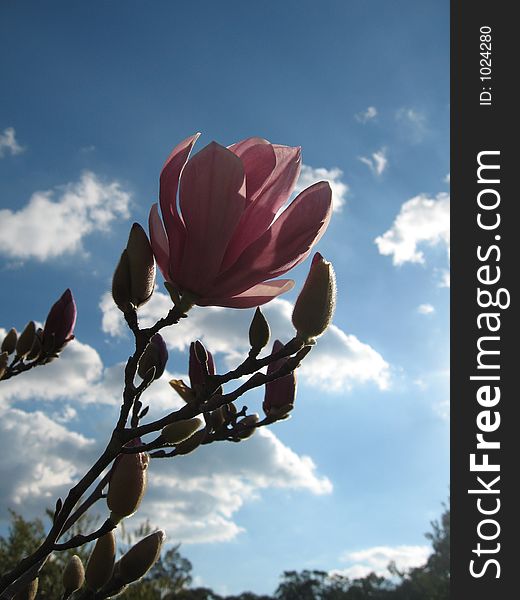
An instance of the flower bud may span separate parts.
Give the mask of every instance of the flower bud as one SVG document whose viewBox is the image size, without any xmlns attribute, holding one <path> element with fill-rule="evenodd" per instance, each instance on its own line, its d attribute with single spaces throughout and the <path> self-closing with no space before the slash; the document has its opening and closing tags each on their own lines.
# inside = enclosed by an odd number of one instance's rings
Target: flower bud
<svg viewBox="0 0 520 600">
<path fill-rule="evenodd" d="M 142 452 L 134 454 L 122 454 L 117 457 L 114 463 L 110 479 L 107 500 L 108 507 L 111 511 L 111 519 L 117 523 L 123 518 L 129 516 L 135 512 L 139 506 L 146 490 L 147 484 L 147 469 L 149 461 L 149 456 L 145 453 Z"/>
<path fill-rule="evenodd" d="M 8 362 L 8 356 L 9 356 L 7 352 L 3 352 L 1 353 L 0 354 L 0 379 L 2 378 L 7 368 Z"/>
<path fill-rule="evenodd" d="M 83 565 L 81 560 L 78 555 L 73 555 L 66 566 L 62 576 L 62 581 L 65 592 L 65 597 L 69 596 L 75 591 L 81 588 L 84 582 L 85 574 Z"/>
<path fill-rule="evenodd" d="M 119 575 L 123 583 L 132 583 L 143 577 L 159 558 L 162 546 L 165 539 L 165 533 L 162 529 L 149 535 L 141 540 L 130 549 L 126 554 L 122 556 L 119 562 Z"/>
<path fill-rule="evenodd" d="M 11 328 L 5 337 L 1 345 L 1 351 L 9 354 L 13 353 L 16 347 L 18 336 L 17 332 L 15 328 Z"/>
<path fill-rule="evenodd" d="M 316 253 L 313 259 L 309 273 L 295 304 L 292 316 L 292 321 L 297 333 L 297 337 L 308 344 L 323 333 L 331 322 L 335 306 L 336 287 L 334 270 L 331 263 L 324 260 L 320 253 Z"/>
<path fill-rule="evenodd" d="M 115 535 L 114 531 L 110 531 L 98 539 L 89 557 L 85 573 L 86 587 L 90 590 L 95 591 L 99 589 L 109 581 L 112 575 L 115 561 L 116 547 Z"/>
<path fill-rule="evenodd" d="M 237 422 L 237 433 L 238 437 L 242 439 L 246 439 L 250 437 L 255 433 L 256 429 L 256 424 L 259 420 L 259 415 L 255 413 L 242 418 Z"/>
<path fill-rule="evenodd" d="M 160 334 L 156 333 L 152 337 L 143 354 L 139 362 L 138 369 L 138 374 L 142 379 L 146 379 L 146 374 L 151 368 L 155 367 L 155 372 L 154 379 L 160 378 L 164 372 L 168 359 L 168 353 L 165 342 Z"/>
<path fill-rule="evenodd" d="M 264 347 L 266 346 L 269 341 L 270 335 L 270 329 L 267 321 L 259 307 L 257 307 L 249 329 L 249 339 L 252 349 L 258 352 Z"/>
<path fill-rule="evenodd" d="M 262 406 L 266 416 L 273 417 L 278 414 L 282 407 L 292 406 L 290 409 L 285 411 L 285 414 L 291 410 L 294 403 L 296 392 L 296 376 L 294 371 L 287 375 L 266 383 L 264 400 Z M 288 358 L 286 357 L 277 360 L 270 363 L 267 369 L 267 375 L 274 373 L 287 363 Z M 277 339 L 273 344 L 272 355 L 278 352 L 283 348 L 283 344 Z"/>
<path fill-rule="evenodd" d="M 206 364 L 208 361 L 208 353 L 206 349 L 200 340 L 196 340 L 194 343 L 194 349 L 195 355 L 200 364 Z"/>
<path fill-rule="evenodd" d="M 207 433 L 206 429 L 200 429 L 188 438 L 176 446 L 175 453 L 177 455 L 184 455 L 188 454 L 194 450 L 203 442 L 205 438 Z"/>
<path fill-rule="evenodd" d="M 198 430 L 202 423 L 201 419 L 197 417 L 180 421 L 169 424 L 162 429 L 162 436 L 168 443 L 175 444 L 181 443 L 189 438 Z"/>
<path fill-rule="evenodd" d="M 203 357 L 202 350 L 200 347 L 196 350 L 196 342 L 192 342 L 190 345 L 189 360 L 189 375 L 191 387 L 193 389 L 197 386 L 203 385 L 205 380 L 203 368 L 199 359 L 199 356 Z M 207 369 L 209 375 L 215 375 L 215 367 L 212 353 L 206 350 L 207 356 Z M 203 345 L 199 342 L 201 346 Z"/>
<path fill-rule="evenodd" d="M 223 405 L 209 414 L 209 418 L 212 428 L 216 431 L 226 422 L 227 412 Z"/>
<path fill-rule="evenodd" d="M 119 261 L 114 273 L 112 281 L 112 296 L 115 303 L 121 311 L 125 313 L 132 310 L 132 305 L 131 284 L 129 262 L 127 250 L 125 249 L 122 253 Z"/>
<path fill-rule="evenodd" d="M 35 578 L 13 596 L 13 600 L 34 600 L 36 596 L 38 588 L 38 582 L 39 582 L 38 578 Z"/>
<path fill-rule="evenodd" d="M 136 308 L 142 305 L 148 301 L 153 293 L 155 282 L 155 261 L 149 240 L 143 228 L 139 224 L 134 223 L 131 229 L 126 249 L 128 258 L 130 280 L 131 300 Z"/>
<path fill-rule="evenodd" d="M 30 362 L 35 360 L 39 358 L 41 354 L 42 350 L 42 329 L 37 329 L 36 333 L 32 348 L 26 357 L 26 360 Z"/>
<path fill-rule="evenodd" d="M 47 354 L 53 354 L 61 351 L 66 344 L 73 339 L 73 332 L 76 321 L 77 313 L 75 302 L 70 289 L 67 289 L 49 311 L 42 334 L 42 344 Z"/>
<path fill-rule="evenodd" d="M 23 331 L 20 335 L 17 342 L 16 347 L 16 354 L 20 357 L 24 357 L 29 354 L 34 344 L 36 337 L 36 327 L 34 321 L 30 321 L 26 326 Z"/>
</svg>

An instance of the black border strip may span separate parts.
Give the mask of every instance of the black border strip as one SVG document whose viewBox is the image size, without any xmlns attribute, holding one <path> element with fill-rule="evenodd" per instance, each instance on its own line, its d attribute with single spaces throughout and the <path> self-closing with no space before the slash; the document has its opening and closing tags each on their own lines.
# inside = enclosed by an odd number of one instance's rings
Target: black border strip
<svg viewBox="0 0 520 600">
<path fill-rule="evenodd" d="M 513 146 L 518 123 L 519 104 L 514 89 L 517 79 L 519 53 L 515 43 L 519 37 L 513 12 L 516 3 L 507 1 L 451 0 L 451 224 L 452 231 L 451 328 L 451 597 L 455 600 L 499 600 L 517 597 L 520 566 L 520 397 L 516 380 L 520 351 L 517 341 L 520 331 L 517 308 L 520 248 L 520 195 L 514 188 L 520 168 L 516 163 L 520 151 Z M 496 306 L 484 306 L 490 301 L 496 301 Z M 471 454 L 476 465 L 471 471 Z M 486 460 L 493 470 L 486 471 Z M 485 166 L 478 172 L 479 162 Z M 478 449 L 478 433 L 482 444 Z"/>
</svg>

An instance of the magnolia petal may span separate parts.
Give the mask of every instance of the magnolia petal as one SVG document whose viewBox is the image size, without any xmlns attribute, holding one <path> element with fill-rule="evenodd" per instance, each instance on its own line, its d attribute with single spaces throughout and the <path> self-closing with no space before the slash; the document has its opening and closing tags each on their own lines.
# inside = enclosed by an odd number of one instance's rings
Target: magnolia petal
<svg viewBox="0 0 520 600">
<path fill-rule="evenodd" d="M 240 141 L 228 146 L 229 151 L 230 150 L 238 156 L 242 156 L 245 151 L 249 148 L 259 144 L 271 145 L 269 141 L 259 137 L 251 137 Z"/>
<path fill-rule="evenodd" d="M 271 147 L 276 159 L 275 167 L 260 187 L 244 212 L 241 221 L 229 246 L 222 267 L 223 271 L 234 263 L 246 247 L 253 243 L 266 231 L 273 221 L 278 211 L 286 202 L 293 190 L 299 175 L 301 164 L 301 148 L 276 145 Z M 248 152 L 260 147 L 265 149 L 265 145 L 252 147 Z"/>
<path fill-rule="evenodd" d="M 183 172 L 180 188 L 180 205 L 186 229 L 186 237 L 182 259 L 182 263 L 177 281 L 183 288 L 202 296 L 211 286 L 219 271 L 226 248 L 241 217 L 245 206 L 245 181 L 242 161 L 232 152 L 219 144 L 212 142 L 193 157 L 187 164 Z"/>
<path fill-rule="evenodd" d="M 326 229 L 332 213 L 331 188 L 327 182 L 319 182 L 301 192 L 284 212 L 279 216 L 268 230 L 257 240 L 247 247 L 232 267 L 220 275 L 210 293 L 211 297 L 225 297 L 236 296 L 260 282 L 282 275 L 305 259 Z"/>
<path fill-rule="evenodd" d="M 257 138 L 250 138 L 250 140 L 259 140 L 255 143 L 238 143 L 236 150 L 231 150 L 242 159 L 246 180 L 246 193 L 249 204 L 254 199 L 255 195 L 269 177 L 275 168 L 276 164 L 276 155 L 272 145 L 265 140 Z"/>
<path fill-rule="evenodd" d="M 268 281 L 254 286 L 248 290 L 236 296 L 229 298 L 206 298 L 197 303 L 201 306 L 220 306 L 232 308 L 250 308 L 262 305 L 270 301 L 278 296 L 291 290 L 294 286 L 294 281 L 290 280 L 280 279 L 282 280 Z"/>
<path fill-rule="evenodd" d="M 170 270 L 171 277 L 175 278 L 182 260 L 182 254 L 186 233 L 184 224 L 177 207 L 177 195 L 180 175 L 187 161 L 193 146 L 200 135 L 199 133 L 187 138 L 175 147 L 163 166 L 160 178 L 160 205 L 165 227 L 169 242 Z"/>
<path fill-rule="evenodd" d="M 151 246 L 158 266 L 165 280 L 169 281 L 169 244 L 163 224 L 159 214 L 157 202 L 151 207 L 149 218 L 149 227 Z"/>
<path fill-rule="evenodd" d="M 195 400 L 195 396 L 191 388 L 186 385 L 183 380 L 173 379 L 169 381 L 170 386 L 174 389 L 185 402 L 189 404 L 193 403 Z"/>
</svg>

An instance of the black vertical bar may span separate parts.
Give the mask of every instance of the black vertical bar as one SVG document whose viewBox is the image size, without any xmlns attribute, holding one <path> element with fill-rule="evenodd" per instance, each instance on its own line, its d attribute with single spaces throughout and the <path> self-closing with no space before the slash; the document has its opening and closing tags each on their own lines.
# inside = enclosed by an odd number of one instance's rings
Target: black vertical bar
<svg viewBox="0 0 520 600">
<path fill-rule="evenodd" d="M 451 225 L 452 231 L 451 328 L 451 598 L 455 600 L 499 600 L 520 597 L 518 580 L 520 572 L 520 389 L 518 295 L 518 280 L 520 276 L 520 194 L 515 185 L 520 171 L 517 133 L 519 108 L 515 90 L 519 73 L 518 26 L 514 13 L 516 3 L 503 0 L 451 0 Z"/>
</svg>

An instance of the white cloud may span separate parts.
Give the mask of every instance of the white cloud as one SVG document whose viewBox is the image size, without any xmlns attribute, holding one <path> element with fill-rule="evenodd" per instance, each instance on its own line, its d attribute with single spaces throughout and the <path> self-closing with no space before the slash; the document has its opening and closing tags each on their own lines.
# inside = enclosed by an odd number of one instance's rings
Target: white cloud
<svg viewBox="0 0 520 600">
<path fill-rule="evenodd" d="M 433 305 L 426 303 L 427 304 L 422 304 L 417 307 L 417 312 L 420 314 L 425 315 L 429 315 L 435 313 L 435 309 Z"/>
<path fill-rule="evenodd" d="M 23 374 L 2 382 L 0 386 L 0 402 L 4 403 L 16 401 L 23 401 L 35 399 L 46 401 L 60 400 L 65 402 L 90 403 L 112 403 L 114 398 L 107 398 L 106 393 L 98 398 L 94 392 L 94 388 L 106 375 L 100 358 L 96 350 L 87 344 L 83 344 L 76 339 L 67 345 L 60 358 L 47 365 L 37 367 Z"/>
<path fill-rule="evenodd" d="M 325 168 L 315 168 L 302 164 L 300 175 L 295 188 L 295 195 L 315 183 L 321 181 L 328 181 L 331 187 L 333 204 L 333 210 L 339 212 L 346 202 L 346 197 L 350 187 L 342 181 L 343 171 L 338 168 L 327 169 Z"/>
<path fill-rule="evenodd" d="M 389 577 L 390 574 L 387 568 L 390 562 L 394 562 L 399 570 L 403 570 L 421 566 L 425 564 L 432 549 L 428 546 L 412 546 L 402 545 L 400 546 L 378 546 L 358 551 L 345 553 L 340 559 L 344 562 L 351 563 L 348 567 L 334 572 L 353 579 L 365 577 L 371 572 L 375 572 L 379 576 Z"/>
<path fill-rule="evenodd" d="M 152 460 L 149 469 L 149 483 L 147 493 L 139 511 L 127 524 L 131 528 L 147 519 L 154 525 L 166 529 L 169 538 L 184 543 L 229 541 L 245 530 L 234 521 L 235 514 L 245 503 L 259 498 L 262 490 L 269 488 L 311 493 L 315 495 L 332 493 L 332 485 L 329 479 L 316 473 L 316 466 L 308 456 L 297 454 L 284 444 L 269 430 L 260 430 L 252 438 L 239 444 L 221 442 L 202 447 L 190 455 L 169 459 Z M 64 497 L 71 486 L 88 470 L 102 450 L 104 440 L 94 440 L 69 430 L 63 425 L 54 422 L 41 411 L 29 412 L 11 407 L 4 411 L 0 426 L 4 449 L 0 458 L 2 477 L 0 484 L 0 503 L 3 508 L 0 518 L 6 519 L 6 508 L 22 509 L 25 517 L 43 516 L 45 508 L 53 506 L 57 497 Z M 107 509 L 102 500 L 95 508 L 103 514 Z"/>
<path fill-rule="evenodd" d="M 405 132 L 412 143 L 420 143 L 424 138 L 428 132 L 427 121 L 426 116 L 421 112 L 412 108 L 401 108 L 396 113 L 396 119 L 401 125 L 405 127 Z"/>
<path fill-rule="evenodd" d="M 65 405 L 60 411 L 55 411 L 52 415 L 52 420 L 58 423 L 67 423 L 76 420 L 78 416 L 78 413 L 76 409 L 69 405 Z"/>
<path fill-rule="evenodd" d="M 441 419 L 445 421 L 449 421 L 450 417 L 450 403 L 449 399 L 446 399 L 439 401 L 435 404 L 434 404 L 433 408 L 435 412 Z"/>
<path fill-rule="evenodd" d="M 385 170 L 387 168 L 388 162 L 386 155 L 386 148 L 383 147 L 371 155 L 371 158 L 363 157 L 359 157 L 359 160 L 363 163 L 367 165 L 375 176 L 380 176 Z"/>
<path fill-rule="evenodd" d="M 448 288 L 450 287 L 451 283 L 450 271 L 448 270 L 442 270 L 441 275 L 441 279 L 439 285 L 439 287 L 443 287 Z"/>
<path fill-rule="evenodd" d="M 443 180 L 445 183 L 450 184 L 450 173 L 448 173 Z"/>
<path fill-rule="evenodd" d="M 12 155 L 20 154 L 26 149 L 17 142 L 15 128 L 9 127 L 4 129 L 3 133 L 0 133 L 0 158 L 3 158 L 8 152 Z"/>
<path fill-rule="evenodd" d="M 445 193 L 440 193 L 434 199 L 422 194 L 417 196 L 405 202 L 402 206 L 391 228 L 381 236 L 377 237 L 375 241 L 381 254 L 391 256 L 394 265 L 400 265 L 407 262 L 418 263 L 425 263 L 424 253 L 418 246 L 428 246 L 445 245 L 449 254 L 450 232 L 450 195 Z"/>
<path fill-rule="evenodd" d="M 0 456 L 0 468 L 2 475 L 0 486 L 0 505 L 5 508 L 23 506 L 24 516 L 41 515 L 46 507 L 52 507 L 57 496 L 88 468 L 88 461 L 93 458 L 94 441 L 67 429 L 61 425 L 54 422 L 41 411 L 27 412 L 14 408 L 6 408 L 0 421 L 0 435 L 2 439 L 3 450 Z"/>
<path fill-rule="evenodd" d="M 253 437 L 239 445 L 225 442 L 203 447 L 191 454 L 171 460 L 161 459 L 152 461 L 151 468 L 150 487 L 138 520 L 147 517 L 154 524 L 165 528 L 171 537 L 183 543 L 226 541 L 235 538 L 243 529 L 234 522 L 233 516 L 246 502 L 258 498 L 262 489 L 268 488 L 306 491 L 316 495 L 330 494 L 333 485 L 327 478 L 318 476 L 313 461 L 307 456 L 300 456 L 286 446 L 268 429 L 258 431 Z"/>
<path fill-rule="evenodd" d="M 65 254 L 83 251 L 82 242 L 83 238 L 95 231 L 107 231 L 110 223 L 117 218 L 129 218 L 130 195 L 117 181 L 103 182 L 92 172 L 85 172 L 78 181 L 62 186 L 53 191 L 37 191 L 31 197 L 25 207 L 17 211 L 6 209 L 0 210 L 0 252 L 12 258 L 46 260 Z"/>
<path fill-rule="evenodd" d="M 364 124 L 371 120 L 375 119 L 378 114 L 377 108 L 373 106 L 369 106 L 365 111 L 360 112 L 355 115 L 355 119 L 360 122 Z"/>
<path fill-rule="evenodd" d="M 339 392 L 359 384 L 374 383 L 381 389 L 387 389 L 390 381 L 390 366 L 376 350 L 353 335 L 346 333 L 332 324 L 315 346 L 298 371 L 299 381 L 333 392 Z M 185 351 L 193 340 L 201 339 L 213 353 L 222 353 L 223 357 L 217 356 L 217 361 L 224 362 L 229 369 L 246 356 L 249 349 L 248 340 L 248 329 L 254 311 L 206 307 L 201 309 L 196 307 L 190 313 L 188 318 L 181 321 L 178 325 L 162 330 L 161 334 L 170 348 Z M 291 323 L 292 303 L 282 299 L 275 299 L 263 307 L 263 311 L 270 324 L 273 338 L 289 341 L 295 334 Z M 106 294 L 101 300 L 100 307 L 103 313 L 102 327 L 104 331 L 115 337 L 124 335 L 125 325 L 120 312 L 111 299 L 110 294 Z M 171 306 L 171 300 L 167 295 L 156 291 L 151 301 L 140 309 L 140 318 L 144 326 L 150 326 L 166 314 Z"/>
</svg>

